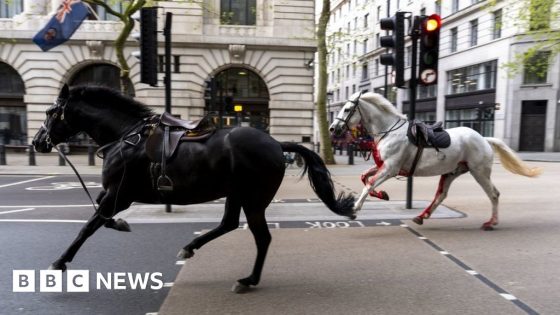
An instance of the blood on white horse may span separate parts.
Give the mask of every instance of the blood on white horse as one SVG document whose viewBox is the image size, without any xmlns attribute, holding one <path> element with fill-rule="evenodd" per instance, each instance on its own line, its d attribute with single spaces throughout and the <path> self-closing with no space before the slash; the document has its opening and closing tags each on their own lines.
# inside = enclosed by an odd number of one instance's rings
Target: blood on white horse
<svg viewBox="0 0 560 315">
<path fill-rule="evenodd" d="M 360 196 L 353 205 L 356 211 L 360 210 L 368 195 L 387 200 L 389 196 L 383 191 L 375 192 L 376 188 L 388 179 L 397 176 L 434 176 L 441 175 L 435 197 L 429 206 L 418 216 L 413 221 L 418 224 L 423 224 L 423 220 L 429 218 L 433 212 L 446 197 L 451 183 L 462 174 L 469 171 L 488 196 L 492 204 L 492 214 L 490 219 L 482 225 L 483 230 L 491 230 L 498 222 L 498 201 L 500 193 L 491 181 L 490 176 L 495 153 L 499 156 L 502 166 L 512 173 L 529 177 L 537 177 L 542 169 L 529 167 L 500 139 L 482 136 L 471 128 L 461 127 L 447 129 L 451 140 L 450 147 L 440 148 L 439 152 L 432 148 L 425 148 L 414 170 L 412 168 L 417 149 L 407 138 L 408 121 L 406 116 L 399 112 L 388 100 L 376 93 L 355 93 L 342 108 L 330 128 L 331 133 L 337 134 L 356 127 L 360 122 L 375 140 L 373 154 L 375 165 L 360 176 L 365 186 Z"/>
</svg>

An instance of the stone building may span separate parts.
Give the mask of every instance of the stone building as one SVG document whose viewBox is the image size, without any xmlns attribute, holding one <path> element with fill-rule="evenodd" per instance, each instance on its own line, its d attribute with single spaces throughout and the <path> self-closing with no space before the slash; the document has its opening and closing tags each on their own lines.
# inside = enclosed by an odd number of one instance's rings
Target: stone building
<svg viewBox="0 0 560 315">
<path fill-rule="evenodd" d="M 514 149 L 524 151 L 560 151 L 560 56 L 552 54 L 546 47 L 535 58 L 534 63 L 545 62 L 543 75 L 538 77 L 528 64 L 517 74 L 509 76 L 504 64 L 515 60 L 515 56 L 536 45 L 540 39 L 524 35 L 527 31 L 526 25 L 517 20 L 518 12 L 524 9 L 522 5 L 531 1 L 505 0 L 496 2 L 494 6 L 488 6 L 488 1 L 475 0 L 421 1 L 377 0 L 373 1 L 357 0 L 333 0 L 329 33 L 339 35 L 329 57 L 329 89 L 331 96 L 331 116 L 352 93 L 358 90 L 385 93 L 385 66 L 379 64 L 379 57 L 386 49 L 379 46 L 379 38 L 386 34 L 379 26 L 379 19 L 394 15 L 396 11 L 407 11 L 417 15 L 439 14 L 442 18 L 439 56 L 438 85 L 418 88 L 416 118 L 428 121 L 444 120 L 446 127 L 469 126 L 484 135 L 502 138 Z M 388 97 L 405 114 L 408 110 L 409 89 L 393 89 L 389 75 Z M 410 78 L 411 42 L 405 43 L 405 79 Z M 549 22 L 540 26 L 546 29 L 556 29 L 560 26 L 549 15 Z M 551 10 L 559 11 L 560 2 L 556 0 L 550 0 Z"/>
<path fill-rule="evenodd" d="M 311 142 L 313 119 L 313 70 L 308 66 L 316 49 L 314 30 L 314 0 L 206 0 L 202 6 L 186 1 L 159 1 L 159 29 L 163 28 L 165 12 L 173 12 L 172 37 L 172 113 L 190 120 L 198 119 L 213 110 L 204 97 L 207 80 L 214 76 L 221 84 L 217 94 L 222 101 L 227 97 L 235 105 L 242 105 L 241 113 L 225 112 L 223 119 L 225 125 L 248 125 L 264 130 L 280 141 Z M 47 52 L 43 52 L 30 40 L 56 11 L 62 0 L 0 0 L 0 134 L 0 143 L 16 145 L 25 144 L 41 125 L 46 108 L 52 104 L 63 84 L 102 84 L 119 88 L 119 69 L 112 44 L 122 25 L 100 7 L 91 7 L 96 13 L 84 22 L 69 41 Z M 139 64 L 130 53 L 138 49 L 138 44 L 132 38 L 126 43 L 125 54 L 131 67 L 130 83 L 134 97 L 159 111 L 163 111 L 164 101 L 163 73 L 159 75 L 159 86 L 154 88 L 140 83 Z M 159 54 L 163 55 L 163 37 L 160 36 Z M 163 57 L 160 55 L 160 70 L 163 71 Z M 118 0 L 113 9 L 122 10 Z"/>
</svg>

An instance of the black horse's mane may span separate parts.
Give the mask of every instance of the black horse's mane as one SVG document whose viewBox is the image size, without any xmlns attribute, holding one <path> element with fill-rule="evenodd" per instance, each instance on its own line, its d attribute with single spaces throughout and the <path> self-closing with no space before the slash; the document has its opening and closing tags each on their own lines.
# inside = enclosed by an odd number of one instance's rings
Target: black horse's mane
<svg viewBox="0 0 560 315">
<path fill-rule="evenodd" d="M 125 95 L 119 90 L 101 86 L 88 85 L 86 86 L 76 86 L 70 89 L 70 97 L 76 99 L 83 100 L 90 104 L 95 104 L 105 108 L 109 108 L 123 112 L 132 116 L 142 118 L 153 115 L 155 113 L 148 106 Z"/>
</svg>

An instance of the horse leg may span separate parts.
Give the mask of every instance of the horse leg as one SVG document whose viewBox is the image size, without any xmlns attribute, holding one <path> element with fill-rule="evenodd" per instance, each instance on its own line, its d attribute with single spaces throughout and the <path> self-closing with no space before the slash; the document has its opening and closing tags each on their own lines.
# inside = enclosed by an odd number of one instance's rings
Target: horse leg
<svg viewBox="0 0 560 315">
<path fill-rule="evenodd" d="M 71 262 L 79 249 L 88 238 L 98 229 L 106 222 L 97 213 L 92 216 L 81 230 L 76 238 L 65 252 L 61 255 L 59 259 L 52 263 L 49 267 L 49 269 L 55 270 L 59 270 L 66 271 L 66 262 Z"/>
<path fill-rule="evenodd" d="M 271 240 L 271 235 L 269 231 L 266 219 L 264 215 L 265 207 L 248 207 L 244 206 L 244 211 L 246 215 L 248 225 L 254 237 L 257 248 L 257 255 L 253 270 L 250 276 L 242 279 L 239 279 L 232 289 L 236 293 L 242 293 L 247 291 L 252 286 L 256 286 L 259 282 L 267 253 Z"/>
<path fill-rule="evenodd" d="M 104 225 L 106 228 L 110 228 L 114 229 L 118 231 L 130 232 L 131 230 L 129 225 L 125 220 L 118 218 L 120 219 L 115 220 L 112 218 L 108 220 L 107 220 Z M 107 191 L 106 190 L 102 190 L 96 199 L 97 204 L 100 204 L 103 199 L 107 193 Z"/>
<path fill-rule="evenodd" d="M 441 176 L 435 196 L 431 204 L 418 216 L 412 220 L 417 224 L 422 225 L 424 219 L 428 219 L 432 213 L 443 201 L 447 197 L 448 191 L 452 182 L 461 175 L 468 171 L 468 167 L 464 164 L 460 164 L 455 171 Z"/>
<path fill-rule="evenodd" d="M 490 174 L 491 172 L 489 168 L 485 170 L 471 170 L 471 173 L 475 179 L 483 189 L 489 198 L 492 204 L 492 215 L 490 219 L 481 226 L 481 230 L 482 229 L 487 231 L 495 229 L 492 227 L 498 224 L 498 206 L 500 193 L 490 180 Z"/>
<path fill-rule="evenodd" d="M 128 207 L 131 203 L 119 202 L 117 208 L 113 208 L 115 199 L 108 194 L 104 194 L 103 198 L 101 201 L 97 212 L 92 216 L 81 230 L 76 238 L 68 248 L 48 269 L 62 270 L 66 270 L 66 263 L 71 262 L 78 251 L 87 239 L 97 231 L 103 224 L 107 222 L 106 217 L 113 215 Z"/>
<path fill-rule="evenodd" d="M 378 186 L 388 179 L 396 175 L 392 170 L 392 168 L 387 167 L 385 163 L 384 166 L 380 167 L 378 171 L 372 177 L 369 181 L 370 185 L 365 187 L 364 188 L 360 196 L 354 205 L 354 211 L 358 211 L 362 208 L 363 204 L 369 193 L 375 189 Z"/>
<path fill-rule="evenodd" d="M 185 259 L 191 258 L 194 254 L 194 250 L 197 250 L 204 245 L 220 236 L 238 228 L 239 226 L 239 218 L 241 207 L 240 203 L 232 197 L 227 197 L 225 205 L 225 212 L 220 225 L 214 229 L 196 238 L 178 252 L 177 256 L 178 258 Z"/>
<path fill-rule="evenodd" d="M 377 166 L 373 166 L 373 167 L 367 170 L 363 173 L 361 175 L 361 179 L 362 183 L 366 186 L 371 186 L 371 182 L 367 180 L 372 176 L 374 176 L 378 170 Z M 384 191 L 379 191 L 371 190 L 369 194 L 370 196 L 378 198 L 384 200 L 389 200 L 389 198 L 388 194 Z"/>
</svg>

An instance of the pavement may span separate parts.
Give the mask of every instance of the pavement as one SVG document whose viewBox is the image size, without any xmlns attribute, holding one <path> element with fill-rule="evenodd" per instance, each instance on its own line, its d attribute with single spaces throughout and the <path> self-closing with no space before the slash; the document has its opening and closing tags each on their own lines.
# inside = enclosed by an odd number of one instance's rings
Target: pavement
<svg viewBox="0 0 560 315">
<path fill-rule="evenodd" d="M 490 202 L 471 175 L 462 176 L 453 183 L 449 196 L 431 219 L 418 226 L 410 221 L 433 197 L 438 181 L 437 177 L 414 179 L 414 210 L 403 209 L 406 192 L 406 180 L 393 178 L 381 186 L 390 194 L 391 202 L 369 200 L 355 222 L 329 216 L 330 212 L 321 207 L 306 179 L 299 180 L 300 169 L 294 166 L 288 168 L 286 177 L 266 216 L 271 222 L 273 240 L 265 266 L 261 283 L 257 288 L 243 295 L 233 294 L 230 289 L 237 279 L 248 276 L 255 252 L 251 235 L 245 226 L 206 245 L 191 260 L 177 262 L 182 267 L 158 314 L 240 314 L 338 314 L 351 312 L 358 314 L 482 314 L 555 314 L 560 308 L 560 270 L 557 266 L 560 262 L 560 216 L 557 210 L 557 199 L 559 195 L 560 153 L 521 153 L 529 165 L 542 167 L 544 172 L 538 179 L 530 179 L 508 173 L 496 161 L 491 178 L 500 191 L 500 223 L 495 231 L 483 232 L 479 226 L 490 217 Z M 131 211 L 122 213 L 128 220 L 139 222 L 166 222 L 171 219 L 214 222 L 219 220 L 223 204 L 219 201 L 194 208 L 175 207 L 171 214 L 143 205 L 135 205 Z M 36 156 L 38 166 L 28 166 L 25 154 L 8 154 L 8 166 L 0 166 L 0 174 L 73 174 L 69 166 L 58 166 L 58 157 L 54 154 Z M 363 188 L 358 175 L 373 163 L 355 156 L 355 165 L 347 165 L 348 157 L 337 155 L 337 165 L 329 166 L 337 190 L 356 194 Z M 94 166 L 89 166 L 85 155 L 71 155 L 81 174 L 99 175 L 101 171 L 100 161 Z M 285 217 L 300 220 L 301 226 L 283 225 Z M 387 215 L 376 221 L 370 221 L 375 215 Z"/>
</svg>

